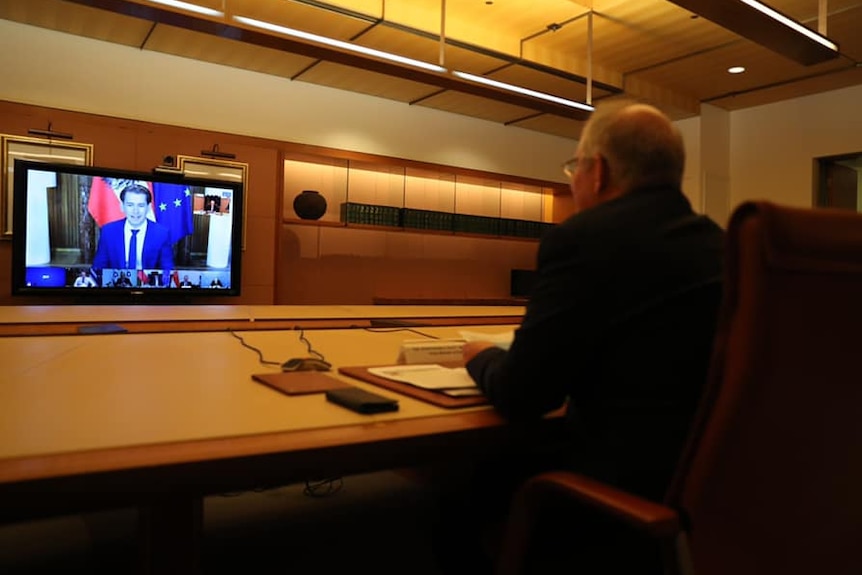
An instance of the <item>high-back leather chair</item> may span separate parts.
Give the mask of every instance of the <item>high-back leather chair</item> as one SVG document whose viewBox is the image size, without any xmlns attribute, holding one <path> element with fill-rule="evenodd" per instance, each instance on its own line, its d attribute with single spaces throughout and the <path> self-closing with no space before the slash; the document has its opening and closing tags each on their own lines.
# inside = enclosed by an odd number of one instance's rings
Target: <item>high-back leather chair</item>
<svg viewBox="0 0 862 575">
<path fill-rule="evenodd" d="M 515 497 L 497 572 L 519 574 L 543 506 L 571 503 L 608 514 L 659 542 L 665 552 L 665 572 L 704 575 L 857 575 L 862 573 L 862 214 L 835 210 L 790 208 L 766 202 L 748 202 L 735 209 L 728 226 L 726 279 L 709 381 L 684 454 L 663 504 L 650 502 L 566 470 L 541 474 L 528 480 Z"/>
</svg>

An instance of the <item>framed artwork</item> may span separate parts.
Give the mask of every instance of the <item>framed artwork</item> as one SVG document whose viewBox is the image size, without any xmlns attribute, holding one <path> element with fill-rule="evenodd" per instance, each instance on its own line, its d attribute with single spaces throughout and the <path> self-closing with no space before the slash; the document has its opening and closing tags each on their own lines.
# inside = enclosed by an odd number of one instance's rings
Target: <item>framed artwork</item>
<svg viewBox="0 0 862 575">
<path fill-rule="evenodd" d="M 83 165 L 92 165 L 93 159 L 93 144 L 70 142 L 59 142 L 55 140 L 13 135 L 0 134 L 0 171 L 2 171 L 2 180 L 0 180 L 0 238 L 10 240 L 13 232 L 13 199 L 14 165 L 16 159 Z"/>
<path fill-rule="evenodd" d="M 248 193 L 247 179 L 248 173 L 248 164 L 234 161 L 179 155 L 177 155 L 177 165 L 184 175 L 191 177 L 226 181 L 243 182 L 243 203 Z M 243 208 L 243 226 L 242 249 L 246 250 L 247 213 Z"/>
</svg>

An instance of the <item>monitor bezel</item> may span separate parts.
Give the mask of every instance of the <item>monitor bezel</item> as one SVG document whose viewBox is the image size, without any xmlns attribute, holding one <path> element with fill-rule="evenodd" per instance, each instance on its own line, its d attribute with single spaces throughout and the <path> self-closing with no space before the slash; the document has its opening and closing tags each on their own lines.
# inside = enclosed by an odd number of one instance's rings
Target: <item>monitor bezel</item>
<svg viewBox="0 0 862 575">
<path fill-rule="evenodd" d="M 245 182 L 185 176 L 182 172 L 153 170 L 148 172 L 101 166 L 90 166 L 36 161 L 28 159 L 17 159 L 14 164 L 12 198 L 13 206 L 11 293 L 13 297 L 57 298 L 66 303 L 101 304 L 154 303 L 194 303 L 199 300 L 225 297 L 236 298 L 242 294 L 241 277 L 243 253 L 242 244 L 244 219 Z M 84 289 L 66 285 L 61 287 L 44 287 L 28 286 L 26 279 L 27 207 L 28 193 L 27 184 L 31 170 L 95 177 L 107 177 L 149 181 L 155 183 L 183 184 L 194 187 L 230 189 L 232 194 L 231 207 L 232 226 L 230 244 L 230 285 L 226 288 L 216 290 L 203 287 L 188 289 L 173 287 L 91 287 Z M 93 227 L 99 227 L 93 219 Z"/>
</svg>

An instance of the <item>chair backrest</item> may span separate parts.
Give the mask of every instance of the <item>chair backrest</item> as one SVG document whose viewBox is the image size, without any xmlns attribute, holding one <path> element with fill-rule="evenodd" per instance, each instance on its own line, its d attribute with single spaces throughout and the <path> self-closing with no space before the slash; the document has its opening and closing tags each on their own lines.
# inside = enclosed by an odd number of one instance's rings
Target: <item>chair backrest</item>
<svg viewBox="0 0 862 575">
<path fill-rule="evenodd" d="M 713 359 L 703 407 L 666 503 L 680 510 L 689 524 L 689 544 L 695 571 L 698 575 L 739 575 L 771 573 L 793 575 L 862 573 L 862 320 L 862 215 L 838 210 L 789 208 L 765 202 L 749 202 L 738 207 L 729 221 L 726 282 Z"/>
</svg>

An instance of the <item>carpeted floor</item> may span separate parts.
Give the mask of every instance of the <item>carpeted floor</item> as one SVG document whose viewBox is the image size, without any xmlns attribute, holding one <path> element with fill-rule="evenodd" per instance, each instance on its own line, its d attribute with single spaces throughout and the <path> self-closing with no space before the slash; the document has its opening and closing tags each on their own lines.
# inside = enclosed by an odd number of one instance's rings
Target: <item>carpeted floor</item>
<svg viewBox="0 0 862 575">
<path fill-rule="evenodd" d="M 205 500 L 202 575 L 268 574 L 321 575 L 370 570 L 377 575 L 439 575 L 431 554 L 430 532 L 435 502 L 426 487 L 398 472 L 380 472 L 343 478 L 339 490 L 327 494 L 326 484 L 318 488 L 316 497 L 306 493 L 305 485 L 293 485 L 271 490 L 214 496 Z M 7 575 L 32 575 L 38 573 L 76 573 L 120 575 L 137 572 L 137 549 L 134 537 L 137 514 L 135 510 L 124 509 L 4 526 L 0 526 L 0 573 Z"/>
</svg>

